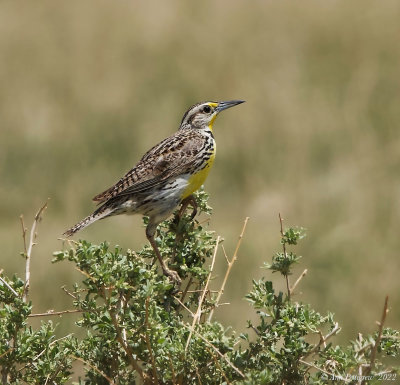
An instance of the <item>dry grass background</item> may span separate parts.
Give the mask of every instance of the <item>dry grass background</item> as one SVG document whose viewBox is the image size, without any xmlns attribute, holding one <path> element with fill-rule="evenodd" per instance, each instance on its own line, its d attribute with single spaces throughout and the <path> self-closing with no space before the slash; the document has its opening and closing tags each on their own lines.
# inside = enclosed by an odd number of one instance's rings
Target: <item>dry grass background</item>
<svg viewBox="0 0 400 385">
<path fill-rule="evenodd" d="M 177 129 L 181 116 L 190 104 L 203 100 L 245 99 L 248 103 L 224 113 L 214 125 L 219 154 L 206 185 L 215 211 L 210 226 L 225 238 L 225 247 L 232 253 L 245 215 L 251 217 L 238 260 L 227 285 L 226 300 L 233 303 L 215 313 L 221 319 L 243 329 L 249 308 L 243 298 L 251 284 L 251 278 L 267 274 L 259 268 L 279 247 L 278 211 L 282 213 L 288 224 L 306 226 L 309 235 L 298 250 L 305 257 L 297 272 L 308 266 L 309 274 L 302 282 L 300 300 L 310 302 L 320 311 L 333 310 L 344 327 L 342 338 L 355 338 L 356 331 L 371 332 L 380 314 L 385 294 L 389 294 L 392 310 L 388 318 L 389 326 L 400 327 L 399 271 L 400 171 L 400 44 L 400 4 L 396 1 L 279 1 L 128 2 L 129 1 L 57 1 L 6 1 L 0 3 L 0 219 L 1 265 L 9 273 L 23 273 L 22 244 L 19 215 L 24 212 L 27 224 L 47 197 L 52 198 L 39 231 L 39 244 L 33 252 L 31 292 L 36 311 L 67 308 L 71 302 L 59 287 L 80 278 L 71 265 L 50 265 L 51 253 L 63 246 L 57 239 L 65 229 L 92 211 L 91 197 L 116 181 L 148 148 Z M 79 235 L 95 243 L 106 239 L 125 248 L 139 248 L 146 241 L 139 217 L 118 217 L 97 223 Z M 219 267 L 220 277 L 225 268 L 221 253 Z"/>
</svg>

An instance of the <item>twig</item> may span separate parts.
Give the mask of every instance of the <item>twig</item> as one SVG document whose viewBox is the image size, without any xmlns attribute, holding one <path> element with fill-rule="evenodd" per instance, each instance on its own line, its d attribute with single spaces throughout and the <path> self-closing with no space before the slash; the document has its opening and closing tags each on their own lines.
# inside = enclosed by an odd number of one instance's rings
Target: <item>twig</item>
<svg viewBox="0 0 400 385">
<path fill-rule="evenodd" d="M 29 314 L 28 317 L 38 317 L 53 316 L 57 316 L 65 314 L 69 314 L 85 312 L 87 310 L 75 309 L 70 309 L 72 310 L 57 311 L 57 312 L 50 310 L 44 313 Z"/>
<path fill-rule="evenodd" d="M 213 348 L 214 351 L 222 358 L 226 361 L 228 365 L 232 367 L 242 378 L 245 378 L 244 374 L 234 365 L 232 363 L 228 358 L 224 355 L 209 341 L 199 333 L 195 330 L 193 328 L 193 331 L 196 335 L 197 336 L 206 343 Z M 192 330 L 188 325 L 184 324 L 182 324 L 186 327 Z"/>
<path fill-rule="evenodd" d="M 169 364 L 171 371 L 172 377 L 171 381 L 172 379 L 172 384 L 175 385 L 176 385 L 176 377 L 174 368 L 172 360 L 169 352 L 168 351 Z"/>
<path fill-rule="evenodd" d="M 352 381 L 351 379 L 347 379 L 342 376 L 339 376 L 329 372 L 317 366 L 312 363 L 300 359 L 299 362 L 301 362 L 303 364 L 313 368 L 329 376 L 329 378 L 341 377 L 339 378 L 346 383 L 348 383 Z"/>
<path fill-rule="evenodd" d="M 149 322 L 148 318 L 149 314 L 149 297 L 146 298 L 145 307 L 145 336 L 146 344 L 148 349 L 151 362 L 152 366 L 153 378 L 155 384 L 159 384 L 158 379 L 155 360 L 153 354 L 149 337 L 148 331 L 150 327 L 149 326 Z"/>
<path fill-rule="evenodd" d="M 220 364 L 215 356 L 215 355 L 207 346 L 206 348 L 207 350 L 212 357 L 216 365 L 220 371 L 225 380 L 225 382 L 229 385 L 231 384 L 228 379 Z"/>
<path fill-rule="evenodd" d="M 110 385 L 116 385 L 116 383 L 102 371 L 101 370 L 90 363 L 79 357 L 72 355 L 71 356 L 71 357 L 87 365 L 92 369 L 102 376 L 108 381 Z"/>
<path fill-rule="evenodd" d="M 54 344 L 73 335 L 73 333 L 71 333 L 67 335 L 58 339 L 54 340 L 48 344 L 45 349 L 44 349 L 37 355 L 28 363 L 22 367 L 18 369 L 18 372 L 22 371 L 22 370 L 31 365 L 41 356 Z"/>
<path fill-rule="evenodd" d="M 24 218 L 22 214 L 21 213 L 20 218 L 22 229 L 22 235 L 24 247 L 24 251 L 26 257 L 27 254 L 26 237 L 27 228 L 25 226 L 24 222 Z"/>
<path fill-rule="evenodd" d="M 219 291 L 216 299 L 214 308 L 211 309 L 208 319 L 208 322 L 210 322 L 212 318 L 215 308 L 219 306 L 219 302 L 222 295 L 229 275 L 233 265 L 237 259 L 237 254 L 239 250 L 242 241 L 249 217 L 246 217 L 244 221 L 243 227 L 236 246 L 233 257 L 232 257 L 231 261 L 229 261 L 224 248 L 222 244 L 222 246 L 223 252 L 228 264 L 228 265 L 222 285 Z"/>
<path fill-rule="evenodd" d="M 18 293 L 8 284 L 6 280 L 5 280 L 1 277 L 0 276 L 0 281 L 4 283 L 7 288 L 17 297 L 18 297 Z"/>
<path fill-rule="evenodd" d="M 180 301 L 182 304 L 184 301 L 184 297 L 185 299 L 187 292 L 188 294 L 188 290 L 191 285 L 193 280 L 193 276 L 190 276 L 190 277 L 185 289 L 182 294 Z M 177 307 L 177 312 L 179 309 L 179 307 Z"/>
<path fill-rule="evenodd" d="M 291 294 L 290 287 L 289 278 L 287 274 L 285 274 L 286 283 L 288 295 L 288 300 L 290 301 Z M 279 212 L 280 227 L 280 231 L 282 239 L 284 238 L 283 225 L 283 218 L 282 218 L 280 213 Z M 282 242 L 282 244 L 284 256 L 286 258 L 287 255 L 286 250 L 286 246 L 284 242 Z"/>
<path fill-rule="evenodd" d="M 308 357 L 310 355 L 314 353 L 318 350 L 321 345 L 325 345 L 326 341 L 333 336 L 338 333 L 341 329 L 339 326 L 340 325 L 336 322 L 333 329 L 326 335 L 324 337 L 319 329 L 320 338 L 319 343 L 313 347 L 310 351 L 303 356 L 302 355 L 302 359 L 304 359 Z"/>
<path fill-rule="evenodd" d="M 15 349 L 15 347 L 12 347 L 10 348 L 6 351 L 4 353 L 0 354 L 0 358 L 1 358 L 5 356 L 9 353 Z"/>
<path fill-rule="evenodd" d="M 71 297 L 76 300 L 77 298 L 76 296 L 67 290 L 65 286 L 62 286 L 61 288 L 65 293 Z"/>
<path fill-rule="evenodd" d="M 127 355 L 128 359 L 129 362 L 133 369 L 137 371 L 137 372 L 144 381 L 147 379 L 147 374 L 143 372 L 142 368 L 139 366 L 138 362 L 134 359 L 132 350 L 131 349 L 122 336 L 120 326 L 118 325 L 118 321 L 115 313 L 110 309 L 110 314 L 116 333 L 116 338 L 124 350 Z M 106 300 L 105 293 L 105 289 L 103 294 Z"/>
<path fill-rule="evenodd" d="M 295 282 L 290 288 L 290 292 L 293 293 L 295 288 L 296 288 L 299 283 L 304 277 L 307 274 L 308 270 L 309 269 L 305 269 Z"/>
<path fill-rule="evenodd" d="M 186 352 L 188 347 L 196 324 L 200 318 L 202 313 L 202 311 L 201 307 L 208 289 L 208 287 L 211 276 L 213 270 L 217 252 L 219 243 L 220 241 L 220 236 L 218 236 L 216 242 L 209 274 L 207 278 L 206 284 L 204 288 L 203 292 L 199 300 L 199 304 L 196 312 L 193 318 L 193 320 L 191 328 L 185 348 L 185 352 Z"/>
<path fill-rule="evenodd" d="M 25 254 L 26 258 L 25 275 L 25 282 L 23 294 L 23 302 L 27 302 L 28 295 L 30 286 L 30 265 L 32 253 L 33 246 L 36 245 L 35 240 L 37 236 L 36 229 L 38 224 L 42 218 L 42 215 L 48 204 L 48 200 L 38 211 L 35 216 L 34 221 L 31 228 L 29 241 L 28 248 L 26 246 L 26 238 L 25 240 L 26 229 L 24 226 L 23 218 L 21 215 L 21 222 L 23 229 L 23 234 Z"/>
<path fill-rule="evenodd" d="M 366 369 L 364 373 L 365 376 L 368 376 L 371 372 L 373 370 L 376 357 L 376 353 L 382 337 L 382 333 L 384 324 L 388 311 L 388 296 L 386 296 L 383 310 L 380 323 L 379 321 L 378 323 L 379 327 L 378 330 L 378 335 L 373 346 L 371 350 L 370 363 L 368 367 Z M 361 383 L 364 384 L 366 383 L 365 380 Z"/>
<path fill-rule="evenodd" d="M 189 312 L 192 317 L 194 317 L 195 316 L 193 312 L 182 302 L 181 301 L 178 297 L 174 296 L 175 300 L 179 301 L 178 302 L 183 308 Z"/>
</svg>

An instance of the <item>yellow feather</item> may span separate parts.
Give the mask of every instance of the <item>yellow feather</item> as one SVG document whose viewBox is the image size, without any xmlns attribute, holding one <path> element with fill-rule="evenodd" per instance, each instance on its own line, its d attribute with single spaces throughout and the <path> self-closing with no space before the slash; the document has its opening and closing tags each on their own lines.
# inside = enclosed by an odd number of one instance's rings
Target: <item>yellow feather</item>
<svg viewBox="0 0 400 385">
<path fill-rule="evenodd" d="M 214 151 L 213 153 L 207 162 L 207 166 L 195 174 L 192 175 L 189 179 L 189 183 L 182 196 L 182 200 L 186 198 L 201 187 L 206 179 L 213 164 L 215 157 L 215 143 L 214 146 Z"/>
</svg>

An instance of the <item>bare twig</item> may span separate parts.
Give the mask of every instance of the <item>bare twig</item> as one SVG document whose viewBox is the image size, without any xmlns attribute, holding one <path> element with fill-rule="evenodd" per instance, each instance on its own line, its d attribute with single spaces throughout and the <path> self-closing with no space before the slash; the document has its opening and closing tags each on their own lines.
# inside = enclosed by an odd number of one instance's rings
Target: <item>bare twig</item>
<svg viewBox="0 0 400 385">
<path fill-rule="evenodd" d="M 215 357 L 215 355 L 211 349 L 207 347 L 206 348 L 207 350 L 212 357 L 216 365 L 220 371 L 225 380 L 225 382 L 229 385 L 231 384 L 228 379 L 219 362 L 218 361 L 217 357 Z"/>
<path fill-rule="evenodd" d="M 301 362 L 303 364 L 313 368 L 329 376 L 329 378 L 335 378 L 337 377 L 341 379 L 344 383 L 348 383 L 352 381 L 353 380 L 337 375 L 336 375 L 325 370 L 324 369 L 317 366 L 312 363 L 300 359 L 299 362 Z"/>
<path fill-rule="evenodd" d="M 290 292 L 293 293 L 295 288 L 296 288 L 299 283 L 304 277 L 307 273 L 308 271 L 309 270 L 305 269 L 295 282 L 290 288 Z"/>
<path fill-rule="evenodd" d="M 148 349 L 151 362 L 152 366 L 153 378 L 154 383 L 157 384 L 159 383 L 157 374 L 156 365 L 154 357 L 152 350 L 149 336 L 148 331 L 150 327 L 148 318 L 149 314 L 149 297 L 146 298 L 145 307 L 145 337 L 147 348 Z"/>
<path fill-rule="evenodd" d="M 174 368 L 172 360 L 169 352 L 168 351 L 169 364 L 171 371 L 172 377 L 171 381 L 172 379 L 172 384 L 174 385 L 178 384 L 176 382 L 176 377 Z"/>
<path fill-rule="evenodd" d="M 187 284 L 185 289 L 182 294 L 180 301 L 181 305 L 183 303 L 187 293 L 188 293 L 188 290 L 192 283 L 193 279 L 193 278 L 191 275 L 190 277 Z M 179 307 L 177 307 L 177 312 L 179 309 Z"/>
<path fill-rule="evenodd" d="M 56 343 L 73 335 L 73 333 L 71 333 L 67 335 L 58 339 L 54 340 L 47 345 L 45 349 L 44 349 L 30 361 L 30 362 L 18 369 L 18 372 L 22 371 L 22 370 L 31 365 L 37 361 L 37 359 L 45 353 L 50 347 Z"/>
<path fill-rule="evenodd" d="M 364 372 L 364 376 L 368 376 L 372 371 L 374 367 L 376 357 L 376 353 L 379 345 L 382 338 L 382 334 L 384 323 L 385 322 L 388 311 L 388 296 L 386 296 L 385 299 L 384 306 L 380 322 L 377 322 L 378 326 L 379 324 L 378 330 L 378 334 L 374 344 L 371 350 L 370 363 L 369 365 Z M 362 384 L 366 384 L 365 380 L 363 380 Z"/>
<path fill-rule="evenodd" d="M 319 349 L 321 345 L 324 345 L 325 346 L 326 341 L 330 338 L 338 333 L 341 329 L 339 326 L 340 325 L 336 322 L 333 329 L 327 334 L 328 335 L 323 336 L 321 331 L 319 330 L 320 339 L 317 345 L 316 345 L 306 354 L 302 356 L 302 359 L 304 359 L 308 357 L 310 355 L 314 353 Z"/>
<path fill-rule="evenodd" d="M 186 352 L 190 342 L 195 326 L 195 325 L 199 320 L 201 316 L 202 312 L 202 311 L 201 307 L 208 289 L 209 282 L 213 271 L 215 261 L 219 243 L 220 241 L 220 236 L 218 236 L 216 242 L 209 274 L 207 278 L 206 284 L 204 288 L 203 292 L 199 300 L 199 304 L 196 312 L 193 318 L 193 320 L 191 328 L 187 342 L 186 341 L 185 352 Z"/>
<path fill-rule="evenodd" d="M 147 379 L 147 373 L 143 372 L 143 371 L 136 359 L 134 358 L 132 350 L 127 341 L 123 338 L 123 334 L 121 332 L 121 328 L 118 323 L 118 319 L 117 316 L 111 307 L 110 302 L 106 294 L 106 289 L 102 288 L 101 294 L 104 299 L 109 307 L 109 311 L 111 318 L 113 324 L 115 329 L 116 334 L 116 338 L 119 343 L 125 352 L 127 356 L 129 363 L 132 367 L 139 375 L 145 383 Z"/>
<path fill-rule="evenodd" d="M 192 317 L 193 317 L 196 315 L 182 302 L 181 301 L 178 297 L 174 296 L 175 300 L 177 300 L 177 301 L 183 308 L 189 312 Z"/>
<path fill-rule="evenodd" d="M 25 227 L 24 218 L 22 214 L 21 213 L 20 218 L 22 229 L 22 235 L 24 247 L 24 251 L 26 257 L 27 254 L 27 250 L 26 237 L 27 228 Z"/>
<path fill-rule="evenodd" d="M 23 302 L 27 302 L 28 295 L 30 286 L 30 265 L 33 247 L 36 243 L 35 242 L 37 236 L 36 229 L 39 223 L 42 218 L 43 213 L 47 207 L 48 201 L 38 210 L 35 216 L 33 224 L 31 228 L 29 242 L 28 247 L 26 247 L 26 238 L 25 236 L 27 231 L 24 225 L 23 217 L 21 215 L 21 222 L 23 230 L 23 234 L 25 254 L 26 258 L 25 277 L 25 284 L 23 294 Z"/>
<path fill-rule="evenodd" d="M 245 377 L 243 373 L 234 365 L 232 363 L 228 358 L 224 355 L 209 341 L 199 333 L 198 332 L 187 325 L 186 324 L 182 324 L 186 327 L 193 331 L 196 335 L 197 336 L 206 343 L 222 358 L 226 361 L 228 365 L 232 367 L 233 371 L 234 370 L 243 378 Z"/>
<path fill-rule="evenodd" d="M 291 292 L 290 287 L 289 278 L 287 274 L 285 274 L 286 283 L 288 295 L 288 300 L 290 301 L 291 296 Z M 282 239 L 284 238 L 283 225 L 283 218 L 282 218 L 280 213 L 279 212 L 280 227 L 280 231 Z M 286 258 L 287 255 L 286 250 L 286 246 L 284 242 L 282 242 L 282 244 L 284 256 Z"/>
<path fill-rule="evenodd" d="M 208 322 L 210 322 L 212 318 L 215 308 L 219 306 L 219 302 L 222 295 L 224 291 L 227 280 L 233 265 L 237 259 L 237 255 L 242 241 L 249 217 L 246 217 L 243 225 L 242 230 L 240 235 L 232 258 L 230 262 L 229 260 L 224 249 L 223 244 L 222 247 L 225 258 L 227 261 L 228 265 L 224 278 L 223 282 L 217 296 L 215 303 L 215 307 L 211 310 L 208 318 Z"/>
<path fill-rule="evenodd" d="M 17 297 L 18 297 L 18 293 L 11 287 L 12 286 L 8 284 L 6 280 L 1 277 L 0 276 L 0 280 L 13 294 Z"/>
<path fill-rule="evenodd" d="M 86 311 L 86 310 L 75 309 L 71 309 L 71 310 L 58 311 L 56 312 L 52 310 L 50 310 L 44 313 L 29 314 L 28 317 L 40 317 L 53 316 L 57 316 L 61 315 L 66 314 L 80 313 Z"/>
<path fill-rule="evenodd" d="M 77 297 L 69 291 L 67 290 L 65 286 L 62 286 L 61 289 L 68 295 L 74 299 L 77 299 Z"/>
<path fill-rule="evenodd" d="M 92 369 L 102 376 L 108 381 L 110 385 L 116 385 L 116 383 L 102 371 L 98 368 L 85 360 L 79 357 L 72 355 L 70 356 L 76 360 L 80 361 L 86 365 L 87 365 Z"/>
</svg>

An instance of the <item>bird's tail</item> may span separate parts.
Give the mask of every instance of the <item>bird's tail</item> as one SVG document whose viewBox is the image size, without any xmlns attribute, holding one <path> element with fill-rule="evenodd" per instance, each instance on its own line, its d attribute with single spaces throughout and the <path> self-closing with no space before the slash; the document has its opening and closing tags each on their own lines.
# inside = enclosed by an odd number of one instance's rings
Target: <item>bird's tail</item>
<svg viewBox="0 0 400 385">
<path fill-rule="evenodd" d="M 97 210 L 92 214 L 88 216 L 72 227 L 63 233 L 64 236 L 69 237 L 98 220 L 106 217 L 110 215 L 113 211 L 113 209 L 109 208 L 105 208 L 105 209 L 101 211 Z"/>
</svg>

